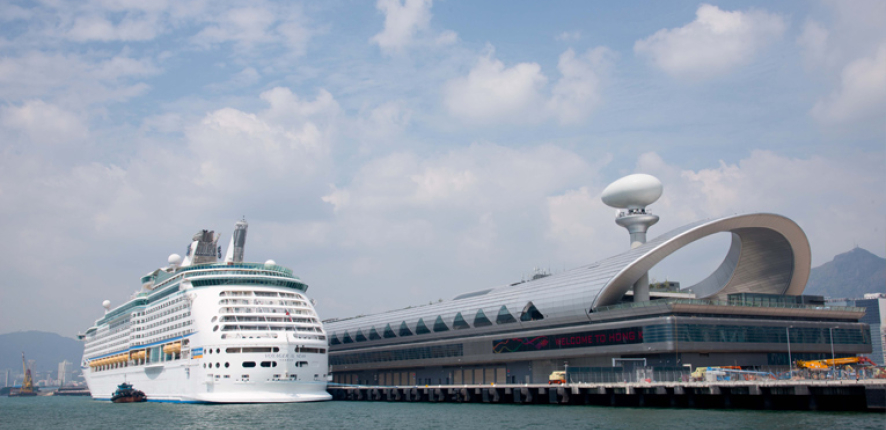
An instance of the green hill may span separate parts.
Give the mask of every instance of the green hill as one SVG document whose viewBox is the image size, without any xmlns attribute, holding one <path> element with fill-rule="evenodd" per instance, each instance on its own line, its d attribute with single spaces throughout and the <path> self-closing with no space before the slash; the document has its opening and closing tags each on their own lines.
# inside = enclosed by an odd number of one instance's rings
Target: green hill
<svg viewBox="0 0 886 430">
<path fill-rule="evenodd" d="M 857 248 L 842 254 L 836 255 L 832 261 L 812 269 L 804 294 L 813 295 L 821 295 L 834 298 L 862 298 L 865 293 L 879 293 L 886 292 L 886 259 L 881 258 L 861 248 Z"/>
<path fill-rule="evenodd" d="M 64 337 L 54 333 L 35 331 L 23 331 L 0 334 L 0 371 L 10 369 L 17 374 L 22 372 L 21 353 L 24 352 L 28 360 L 36 360 L 36 370 L 39 374 L 50 370 L 55 375 L 59 363 L 65 359 L 73 363 L 74 367 L 78 369 L 83 351 L 83 343 L 75 339 Z"/>
</svg>

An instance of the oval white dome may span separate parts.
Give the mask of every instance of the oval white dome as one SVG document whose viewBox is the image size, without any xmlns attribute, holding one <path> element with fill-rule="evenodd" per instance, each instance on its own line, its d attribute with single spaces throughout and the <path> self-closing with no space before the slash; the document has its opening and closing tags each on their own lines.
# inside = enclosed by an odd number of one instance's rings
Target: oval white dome
<svg viewBox="0 0 886 430">
<path fill-rule="evenodd" d="M 182 262 L 182 258 L 180 255 L 176 254 L 171 254 L 168 258 L 168 263 L 173 266 L 177 266 L 181 264 Z"/>
<path fill-rule="evenodd" d="M 274 260 L 270 259 L 263 263 L 267 266 L 271 266 L 276 265 L 276 262 Z"/>
<path fill-rule="evenodd" d="M 110 308 L 111 304 L 112 303 L 108 300 L 104 300 L 102 303 L 102 306 L 107 309 Z"/>
<path fill-rule="evenodd" d="M 601 198 L 606 205 L 617 208 L 635 209 L 639 209 L 651 204 L 658 200 L 662 194 L 663 188 L 661 181 L 655 177 L 647 174 L 633 174 L 619 179 L 612 183 L 604 189 Z"/>
</svg>

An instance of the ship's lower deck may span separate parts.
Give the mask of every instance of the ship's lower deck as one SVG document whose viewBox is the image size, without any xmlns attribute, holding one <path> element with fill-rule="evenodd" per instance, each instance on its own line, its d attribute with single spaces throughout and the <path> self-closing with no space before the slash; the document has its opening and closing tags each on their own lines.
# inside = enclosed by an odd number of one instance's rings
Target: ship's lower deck
<svg viewBox="0 0 886 430">
<path fill-rule="evenodd" d="M 223 347 L 213 348 L 213 353 L 204 352 L 202 357 L 136 365 L 130 365 L 99 371 L 84 367 L 84 375 L 94 400 L 109 400 L 119 384 L 125 382 L 132 384 L 134 388 L 143 391 L 150 401 L 159 402 L 207 403 L 275 403 L 325 401 L 332 398 L 326 391 L 327 358 L 325 354 L 300 354 L 286 351 L 285 345 L 279 353 L 226 353 Z"/>
</svg>

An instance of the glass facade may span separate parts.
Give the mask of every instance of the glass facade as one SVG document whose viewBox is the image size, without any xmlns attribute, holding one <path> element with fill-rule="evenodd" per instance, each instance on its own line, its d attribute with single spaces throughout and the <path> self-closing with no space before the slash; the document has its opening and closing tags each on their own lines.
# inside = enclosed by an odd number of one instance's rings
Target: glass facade
<svg viewBox="0 0 886 430">
<path fill-rule="evenodd" d="M 496 319 L 496 324 L 502 324 L 513 323 L 517 321 L 512 314 L 508 311 L 507 307 L 503 305 L 500 309 L 498 315 Z"/>
<path fill-rule="evenodd" d="M 426 334 L 430 333 L 430 331 L 425 324 L 423 320 L 423 319 L 420 318 L 416 325 L 416 333 L 420 335 L 422 334 Z"/>
<path fill-rule="evenodd" d="M 396 335 L 392 329 L 390 324 L 387 324 L 384 330 L 383 337 L 386 338 L 394 338 L 397 336 Z"/>
<path fill-rule="evenodd" d="M 452 344 L 450 345 L 445 345 L 411 348 L 393 350 L 329 355 L 329 361 L 330 365 L 340 365 L 357 364 L 411 360 L 444 358 L 451 357 L 459 357 L 463 356 L 463 344 Z"/>
<path fill-rule="evenodd" d="M 436 320 L 433 328 L 434 332 L 440 332 L 447 331 L 450 329 L 446 325 L 441 316 L 438 316 Z"/>
<path fill-rule="evenodd" d="M 537 309 L 532 302 L 529 302 L 524 309 L 521 315 L 520 320 L 523 322 L 533 321 L 540 320 L 544 319 L 544 317 Z"/>
<path fill-rule="evenodd" d="M 470 325 L 466 322 L 461 313 L 460 312 L 456 314 L 456 315 L 453 322 L 453 329 L 457 330 L 462 329 L 469 329 Z"/>
<path fill-rule="evenodd" d="M 606 346 L 610 345 L 643 343 L 643 329 L 638 327 L 623 328 L 580 332 L 560 335 L 549 335 L 530 337 L 524 337 L 493 340 L 492 345 L 493 353 L 497 354 L 506 353 L 544 351 L 585 347 Z"/>
<path fill-rule="evenodd" d="M 861 329 L 839 329 L 796 327 L 791 328 L 779 327 L 719 325 L 692 324 L 677 324 L 678 335 L 675 339 L 679 342 L 718 342 L 741 343 L 788 343 L 788 332 L 790 332 L 790 343 L 819 344 L 831 344 L 831 339 L 830 335 L 833 331 L 833 344 L 869 345 L 871 341 L 869 332 Z M 675 340 L 674 331 L 674 326 L 670 324 L 662 324 L 643 327 L 645 343 L 660 342 L 670 342 Z"/>
<path fill-rule="evenodd" d="M 399 330 L 399 336 L 403 337 L 404 336 L 410 336 L 413 334 L 409 329 L 405 321 L 401 323 Z"/>
<path fill-rule="evenodd" d="M 482 309 L 479 309 L 474 319 L 474 327 L 483 327 L 490 326 L 493 324 L 486 316 Z"/>
</svg>

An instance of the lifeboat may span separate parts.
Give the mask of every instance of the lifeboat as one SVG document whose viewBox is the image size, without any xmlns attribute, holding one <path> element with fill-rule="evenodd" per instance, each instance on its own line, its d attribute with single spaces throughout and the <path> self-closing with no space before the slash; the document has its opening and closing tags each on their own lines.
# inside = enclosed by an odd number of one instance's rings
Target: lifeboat
<svg viewBox="0 0 886 430">
<path fill-rule="evenodd" d="M 147 356 L 145 350 L 138 350 L 140 351 L 135 351 L 131 353 L 132 360 L 133 359 L 138 360 L 143 359 Z"/>
<path fill-rule="evenodd" d="M 166 354 L 171 354 L 180 353 L 181 349 L 181 343 L 179 342 L 165 345 L 164 344 L 163 351 Z"/>
</svg>

